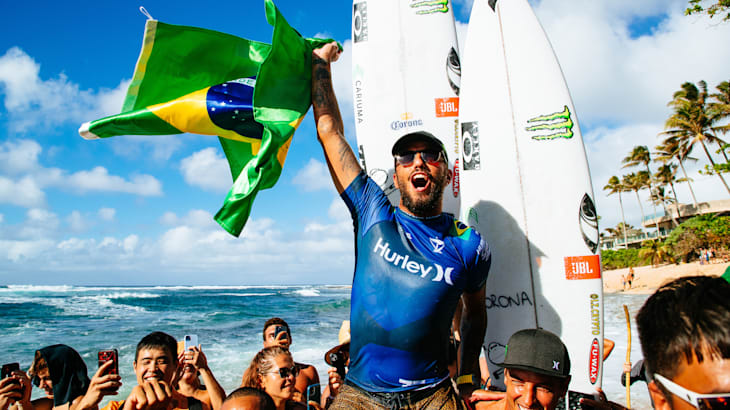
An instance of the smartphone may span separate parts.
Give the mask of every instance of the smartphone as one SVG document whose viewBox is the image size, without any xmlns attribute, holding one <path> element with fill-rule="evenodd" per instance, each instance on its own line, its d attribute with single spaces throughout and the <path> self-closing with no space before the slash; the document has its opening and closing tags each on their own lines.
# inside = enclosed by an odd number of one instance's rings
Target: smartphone
<svg viewBox="0 0 730 410">
<path fill-rule="evenodd" d="M 287 338 L 288 336 L 289 331 L 288 327 L 279 325 L 275 327 L 275 332 L 274 339 L 278 339 L 280 333 L 285 332 L 287 333 Z"/>
<path fill-rule="evenodd" d="M 113 365 L 102 375 L 111 374 L 119 374 L 118 367 L 118 353 L 117 349 L 112 349 L 108 350 L 100 350 L 98 353 L 98 366 L 100 367 L 109 361 L 113 361 Z"/>
<path fill-rule="evenodd" d="M 3 364 L 2 366 L 1 375 L 0 379 L 4 379 L 11 376 L 14 371 L 19 371 L 20 369 L 19 363 L 15 362 L 17 363 L 11 363 Z"/>
<path fill-rule="evenodd" d="M 2 365 L 1 375 L 0 379 L 4 379 L 12 376 L 13 371 L 20 371 L 19 363 L 8 363 Z M 17 391 L 22 393 L 22 388 L 20 382 L 16 380 L 11 383 L 16 384 L 18 387 L 11 390 Z"/>
<path fill-rule="evenodd" d="M 198 345 L 198 336 L 196 335 L 185 335 L 184 338 L 184 350 L 186 351 L 190 349 L 192 347 L 197 347 Z"/>
</svg>

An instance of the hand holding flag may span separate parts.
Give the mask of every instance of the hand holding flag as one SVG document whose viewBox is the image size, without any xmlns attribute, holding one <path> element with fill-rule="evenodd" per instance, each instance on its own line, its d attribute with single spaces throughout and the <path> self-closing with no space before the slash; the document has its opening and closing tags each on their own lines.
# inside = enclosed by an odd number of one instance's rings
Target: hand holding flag
<svg viewBox="0 0 730 410">
<path fill-rule="evenodd" d="M 105 138 L 120 135 L 166 135 L 186 132 L 218 136 L 230 166 L 234 183 L 214 219 L 230 233 L 238 237 L 246 223 L 255 197 L 259 190 L 272 187 L 279 178 L 293 134 L 308 110 L 311 102 L 311 51 L 333 40 L 303 39 L 286 21 L 271 0 L 265 0 L 266 20 L 274 27 L 271 45 L 195 27 L 169 25 L 155 20 L 147 20 L 142 50 L 121 113 L 83 124 L 78 132 L 86 139 Z"/>
</svg>

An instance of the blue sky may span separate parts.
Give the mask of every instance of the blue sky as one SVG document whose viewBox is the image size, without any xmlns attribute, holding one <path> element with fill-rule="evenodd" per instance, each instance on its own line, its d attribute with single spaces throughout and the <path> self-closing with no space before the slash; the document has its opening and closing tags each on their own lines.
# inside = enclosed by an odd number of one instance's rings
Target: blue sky
<svg viewBox="0 0 730 410">
<path fill-rule="evenodd" d="M 259 195 L 247 227 L 239 239 L 229 235 L 212 220 L 230 186 L 230 175 L 216 138 L 196 135 L 117 137 L 97 142 L 80 139 L 77 130 L 80 123 L 118 112 L 140 50 L 145 18 L 137 9 L 141 4 L 159 21 L 207 28 L 269 43 L 271 31 L 264 18 L 263 1 L 247 0 L 235 2 L 218 2 L 215 9 L 203 2 L 184 1 L 120 2 L 5 2 L 0 20 L 0 284 L 259 284 L 350 283 L 352 272 L 352 222 L 330 183 L 310 115 L 298 130 L 278 186 Z M 683 17 L 684 0 L 666 0 L 577 2 L 566 0 L 544 0 L 532 3 L 555 49 L 570 88 L 586 144 L 602 230 L 619 222 L 618 198 L 605 196 L 601 189 L 611 175 L 626 174 L 619 162 L 635 144 L 654 146 L 668 112 L 666 104 L 683 81 L 706 80 L 711 87 L 728 78 L 730 51 L 718 43 L 730 37 L 730 24 L 702 17 Z M 350 84 L 350 2 L 278 0 L 277 5 L 289 22 L 305 36 L 331 36 L 345 45 L 345 52 L 332 71 L 350 142 L 355 142 Z M 700 161 L 691 173 L 699 200 L 726 199 L 719 182 L 696 172 L 707 161 L 698 150 Z M 466 32 L 471 1 L 458 0 L 453 5 L 461 43 Z M 628 224 L 639 225 L 639 206 L 633 194 L 623 196 Z M 691 202 L 685 185 L 677 190 L 681 202 Z"/>
</svg>

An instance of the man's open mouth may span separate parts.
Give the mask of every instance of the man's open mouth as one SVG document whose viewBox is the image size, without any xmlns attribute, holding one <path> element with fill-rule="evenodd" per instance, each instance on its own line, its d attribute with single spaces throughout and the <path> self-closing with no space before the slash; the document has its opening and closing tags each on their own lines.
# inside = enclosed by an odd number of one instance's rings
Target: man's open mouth
<svg viewBox="0 0 730 410">
<path fill-rule="evenodd" d="M 416 172 L 411 175 L 410 181 L 417 192 L 422 192 L 426 190 L 430 184 L 430 179 L 426 173 L 422 172 Z"/>
</svg>

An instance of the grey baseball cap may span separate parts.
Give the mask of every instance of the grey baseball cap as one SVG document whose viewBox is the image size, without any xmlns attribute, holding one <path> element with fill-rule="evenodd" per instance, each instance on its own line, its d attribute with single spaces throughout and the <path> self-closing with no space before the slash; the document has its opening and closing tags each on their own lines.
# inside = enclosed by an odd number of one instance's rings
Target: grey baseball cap
<svg viewBox="0 0 730 410">
<path fill-rule="evenodd" d="M 570 358 L 566 347 L 557 335 L 542 329 L 522 329 L 511 336 L 505 349 L 505 357 L 504 362 L 496 365 L 505 368 L 513 368 L 564 379 L 570 375 Z"/>
</svg>

